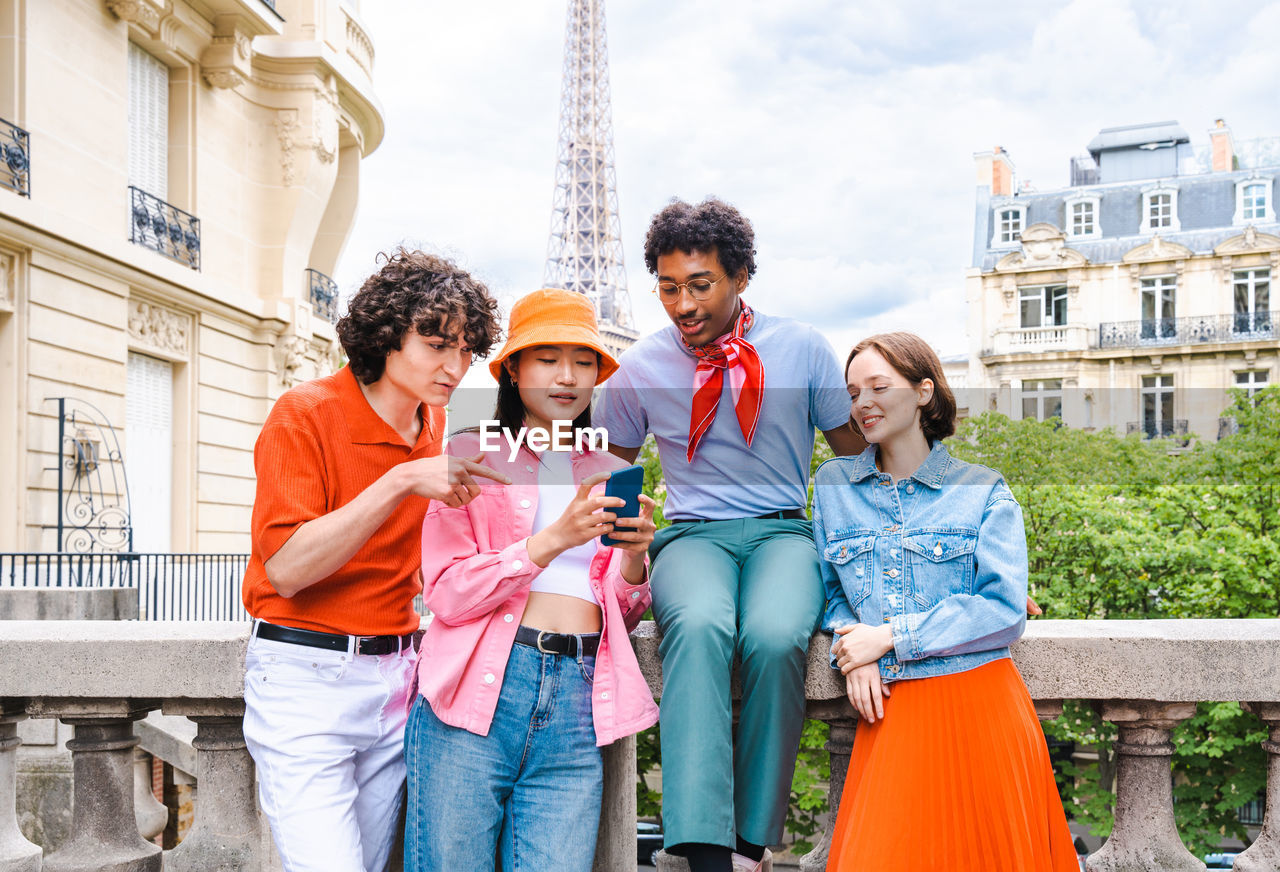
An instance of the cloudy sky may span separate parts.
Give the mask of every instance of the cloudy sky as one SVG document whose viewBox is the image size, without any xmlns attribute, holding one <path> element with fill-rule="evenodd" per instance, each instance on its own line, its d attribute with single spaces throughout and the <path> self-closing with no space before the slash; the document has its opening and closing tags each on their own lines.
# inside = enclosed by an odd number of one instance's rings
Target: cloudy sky
<svg viewBox="0 0 1280 872">
<path fill-rule="evenodd" d="M 1225 118 L 1237 141 L 1280 134 L 1279 4 L 1236 0 L 1086 0 L 1012 3 L 839 0 L 610 0 L 607 10 L 619 205 L 634 318 L 644 333 L 667 324 L 641 257 L 649 217 L 674 195 L 693 200 L 713 193 L 741 207 L 757 228 L 759 270 L 747 293 L 754 306 L 818 325 L 842 356 L 858 337 L 883 329 L 911 329 L 931 340 L 943 355 L 965 352 L 963 287 L 972 245 L 975 176 L 972 153 L 1002 144 L 1013 158 L 1019 179 L 1043 190 L 1066 185 L 1068 163 L 1102 127 L 1175 118 L 1201 146 L 1215 118 Z M 375 85 L 385 107 L 386 139 L 364 165 L 358 220 L 335 277 L 348 295 L 372 269 L 374 254 L 399 242 L 449 254 L 486 281 L 505 305 L 542 283 L 553 189 L 565 13 L 565 0 L 363 0 L 362 14 L 376 45 Z"/>
</svg>

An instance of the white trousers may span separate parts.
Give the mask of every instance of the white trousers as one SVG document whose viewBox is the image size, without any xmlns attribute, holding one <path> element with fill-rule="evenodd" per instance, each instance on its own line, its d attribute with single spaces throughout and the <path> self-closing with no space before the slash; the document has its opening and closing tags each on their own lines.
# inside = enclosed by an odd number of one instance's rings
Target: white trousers
<svg viewBox="0 0 1280 872">
<path fill-rule="evenodd" d="M 286 872 L 384 872 L 392 847 L 404 786 L 403 737 L 417 659 L 412 648 L 398 655 L 354 655 L 252 637 L 246 659 L 244 736 L 256 765 L 260 799 Z"/>
</svg>

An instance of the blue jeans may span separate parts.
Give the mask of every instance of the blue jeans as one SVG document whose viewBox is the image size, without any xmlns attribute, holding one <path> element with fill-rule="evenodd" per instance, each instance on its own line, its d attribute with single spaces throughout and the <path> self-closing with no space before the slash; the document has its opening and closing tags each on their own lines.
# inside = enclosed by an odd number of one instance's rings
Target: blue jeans
<svg viewBox="0 0 1280 872">
<path fill-rule="evenodd" d="M 590 702 L 595 659 L 542 653 L 528 645 L 513 644 L 490 733 L 483 737 L 442 723 L 420 695 L 413 706 L 405 733 L 408 797 L 405 843 L 405 872 L 492 872 L 498 854 L 503 872 L 590 872 L 594 857 L 602 793 L 602 757 L 596 743 Z"/>
</svg>

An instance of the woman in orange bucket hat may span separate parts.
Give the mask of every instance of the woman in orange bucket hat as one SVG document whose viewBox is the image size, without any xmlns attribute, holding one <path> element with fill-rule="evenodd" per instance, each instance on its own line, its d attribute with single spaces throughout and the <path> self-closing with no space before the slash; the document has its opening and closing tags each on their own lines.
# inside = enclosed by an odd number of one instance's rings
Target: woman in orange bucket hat
<svg viewBox="0 0 1280 872">
<path fill-rule="evenodd" d="M 591 391 L 618 367 L 597 329 L 593 307 L 584 295 L 544 288 L 521 298 L 511 310 L 508 340 L 489 368 L 499 383 L 494 431 L 464 431 L 450 439 L 450 453 L 483 460 L 512 479 L 510 486 L 479 485 L 479 495 L 462 507 L 431 503 L 423 524 L 424 601 L 434 616 L 423 641 L 417 697 L 405 732 L 409 790 L 405 861 L 409 872 L 461 869 L 493 870 L 497 854 L 503 868 L 540 872 L 589 872 L 593 861 L 602 791 L 601 747 L 653 725 L 658 713 L 627 636 L 649 604 L 646 552 L 653 537 L 652 501 L 643 496 L 639 518 L 616 518 L 621 499 L 601 495 L 603 482 L 624 463 L 589 441 Z M 606 532 L 619 543 L 608 547 L 598 539 Z M 557 439 L 523 438 L 539 430 Z"/>
</svg>

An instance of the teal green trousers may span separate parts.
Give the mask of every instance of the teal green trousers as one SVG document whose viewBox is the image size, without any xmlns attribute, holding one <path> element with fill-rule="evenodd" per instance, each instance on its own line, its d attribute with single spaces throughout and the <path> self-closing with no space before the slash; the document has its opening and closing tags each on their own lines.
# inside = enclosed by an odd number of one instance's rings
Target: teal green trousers
<svg viewBox="0 0 1280 872">
<path fill-rule="evenodd" d="M 754 844 L 769 845 L 781 841 L 805 707 L 804 674 L 809 640 L 819 622 L 825 600 L 809 521 L 743 519 L 706 522 L 677 522 L 658 532 L 651 548 L 653 610 L 662 635 L 661 747 L 665 843 L 669 846 L 692 842 L 735 847 L 737 835 Z M 736 737 L 732 725 L 731 676 L 735 659 L 740 663 L 741 705 Z"/>
</svg>

